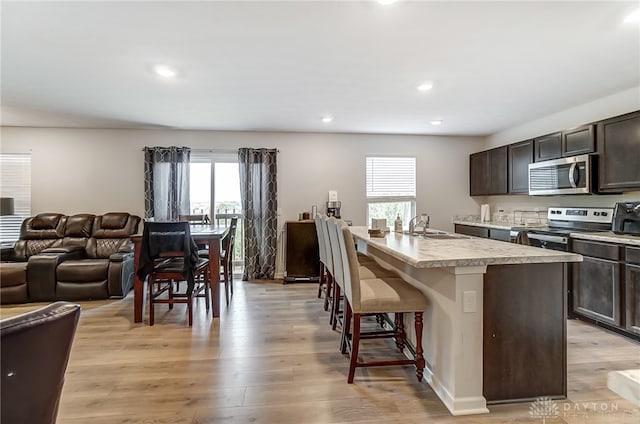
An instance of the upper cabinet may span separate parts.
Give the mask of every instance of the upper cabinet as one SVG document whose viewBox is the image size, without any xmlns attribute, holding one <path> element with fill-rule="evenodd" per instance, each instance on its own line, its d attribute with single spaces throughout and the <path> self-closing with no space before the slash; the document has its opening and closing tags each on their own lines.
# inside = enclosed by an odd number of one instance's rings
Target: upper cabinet
<svg viewBox="0 0 640 424">
<path fill-rule="evenodd" d="M 604 192 L 614 192 L 640 190 L 640 110 L 599 122 L 597 128 L 597 147 L 599 155 L 599 191 Z"/>
<path fill-rule="evenodd" d="M 530 163 L 585 154 L 598 153 L 598 191 L 604 193 L 616 193 L 640 190 L 640 110 L 627 114 L 538 137 L 470 155 L 470 195 L 528 194 L 528 167 Z"/>
<path fill-rule="evenodd" d="M 528 165 L 533 162 L 534 154 L 534 140 L 529 140 L 513 144 L 508 146 L 508 181 L 509 179 L 508 192 L 511 194 L 528 194 Z"/>
<path fill-rule="evenodd" d="M 563 157 L 572 156 L 591 153 L 595 151 L 595 133 L 593 124 L 588 124 L 562 132 L 562 143 L 561 148 Z"/>
<path fill-rule="evenodd" d="M 562 135 L 561 131 L 556 133 L 547 135 L 540 137 L 534 139 L 534 146 L 535 162 L 559 158 L 562 154 L 561 144 L 562 146 Z"/>
<path fill-rule="evenodd" d="M 575 128 L 535 138 L 534 141 L 534 160 L 536 162 L 590 153 L 595 152 L 595 132 L 593 123 Z"/>
<path fill-rule="evenodd" d="M 507 145 L 493 149 L 473 154 L 470 155 L 470 196 L 483 195 L 498 195 L 507 193 Z"/>
</svg>

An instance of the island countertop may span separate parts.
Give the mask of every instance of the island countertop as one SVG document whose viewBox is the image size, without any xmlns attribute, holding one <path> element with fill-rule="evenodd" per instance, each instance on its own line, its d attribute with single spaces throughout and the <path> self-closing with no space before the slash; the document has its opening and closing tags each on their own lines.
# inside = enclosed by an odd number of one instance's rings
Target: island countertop
<svg viewBox="0 0 640 424">
<path fill-rule="evenodd" d="M 392 232 L 387 234 L 384 238 L 369 237 L 367 227 L 361 226 L 350 227 L 355 238 L 361 240 L 371 246 L 416 268 L 429 268 L 475 266 L 513 264 L 536 263 L 581 262 L 583 257 L 577 254 L 533 247 L 489 239 L 451 234 L 455 238 L 447 239 L 430 238 Z"/>
</svg>

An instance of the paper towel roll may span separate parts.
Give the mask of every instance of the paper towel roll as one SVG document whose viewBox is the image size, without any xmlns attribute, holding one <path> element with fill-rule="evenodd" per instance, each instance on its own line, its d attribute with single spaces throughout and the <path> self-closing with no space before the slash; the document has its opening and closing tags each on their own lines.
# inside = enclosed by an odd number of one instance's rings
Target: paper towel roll
<svg viewBox="0 0 640 424">
<path fill-rule="evenodd" d="M 490 205 L 486 204 L 482 204 L 481 206 L 480 221 L 483 222 L 487 222 L 491 221 Z"/>
</svg>

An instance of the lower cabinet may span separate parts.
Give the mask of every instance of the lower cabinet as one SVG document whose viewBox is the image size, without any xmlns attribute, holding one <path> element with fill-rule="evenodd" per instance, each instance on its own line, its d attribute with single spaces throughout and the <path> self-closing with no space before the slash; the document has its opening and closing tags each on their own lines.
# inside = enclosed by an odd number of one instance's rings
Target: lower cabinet
<svg viewBox="0 0 640 424">
<path fill-rule="evenodd" d="M 572 263 L 571 289 L 572 311 L 575 316 L 584 317 L 613 330 L 629 335 L 636 339 L 640 338 L 640 249 L 617 244 L 571 239 L 571 251 L 583 255 L 583 262 Z"/>
<path fill-rule="evenodd" d="M 471 226 L 472 225 L 455 224 L 454 229 L 455 233 L 479 237 L 488 238 L 489 236 L 489 229 L 485 227 Z"/>
<path fill-rule="evenodd" d="M 621 267 L 618 262 L 603 259 L 584 256 L 583 263 L 573 263 L 573 312 L 593 319 L 597 321 L 617 326 L 621 326 L 620 286 L 621 282 L 620 273 Z"/>
</svg>

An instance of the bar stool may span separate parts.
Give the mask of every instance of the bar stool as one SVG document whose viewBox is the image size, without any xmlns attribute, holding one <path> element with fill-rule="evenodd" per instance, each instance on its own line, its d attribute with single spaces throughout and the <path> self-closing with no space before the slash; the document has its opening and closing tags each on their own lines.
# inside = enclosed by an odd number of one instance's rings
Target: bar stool
<svg viewBox="0 0 640 424">
<path fill-rule="evenodd" d="M 333 288 L 330 317 L 330 324 L 335 331 L 339 321 L 340 313 L 340 301 L 342 297 L 341 293 L 344 286 L 344 265 L 342 259 L 338 238 L 339 225 L 336 218 L 332 217 L 325 220 L 326 225 L 331 247 L 331 253 L 334 271 L 333 277 L 334 283 Z M 363 255 L 358 255 L 358 265 L 361 278 L 372 278 L 399 277 L 396 273 L 390 270 L 385 269 L 380 266 L 373 260 Z M 383 326 L 384 321 L 378 318 L 378 322 Z M 365 260 L 364 264 L 360 262 L 361 257 Z"/>
<path fill-rule="evenodd" d="M 321 298 L 323 292 L 325 292 L 327 284 L 326 283 L 326 277 L 325 273 L 326 263 L 326 249 L 324 237 L 324 233 L 322 229 L 323 222 L 320 214 L 315 214 L 314 219 L 318 241 L 319 253 L 319 283 L 318 287 L 317 298 Z"/>
<path fill-rule="evenodd" d="M 362 279 L 359 272 L 359 266 L 355 246 L 351 232 L 344 222 L 339 222 L 338 241 L 344 267 L 344 282 L 345 304 L 344 323 L 342 331 L 342 353 L 350 353 L 350 365 L 348 377 L 348 383 L 353 383 L 356 368 L 361 367 L 400 365 L 415 365 L 418 381 L 422 381 L 425 364 L 422 345 L 423 315 L 427 305 L 427 299 L 419 290 L 399 278 L 380 278 Z M 359 361 L 358 356 L 361 339 L 389 337 L 394 337 L 398 350 L 403 351 L 406 340 L 403 321 L 405 313 L 415 313 L 415 324 L 416 342 L 414 359 L 366 361 Z M 396 326 L 392 331 L 361 332 L 361 315 L 366 314 L 378 314 L 394 313 Z M 353 318 L 353 330 L 350 336 L 350 327 Z"/>
</svg>

